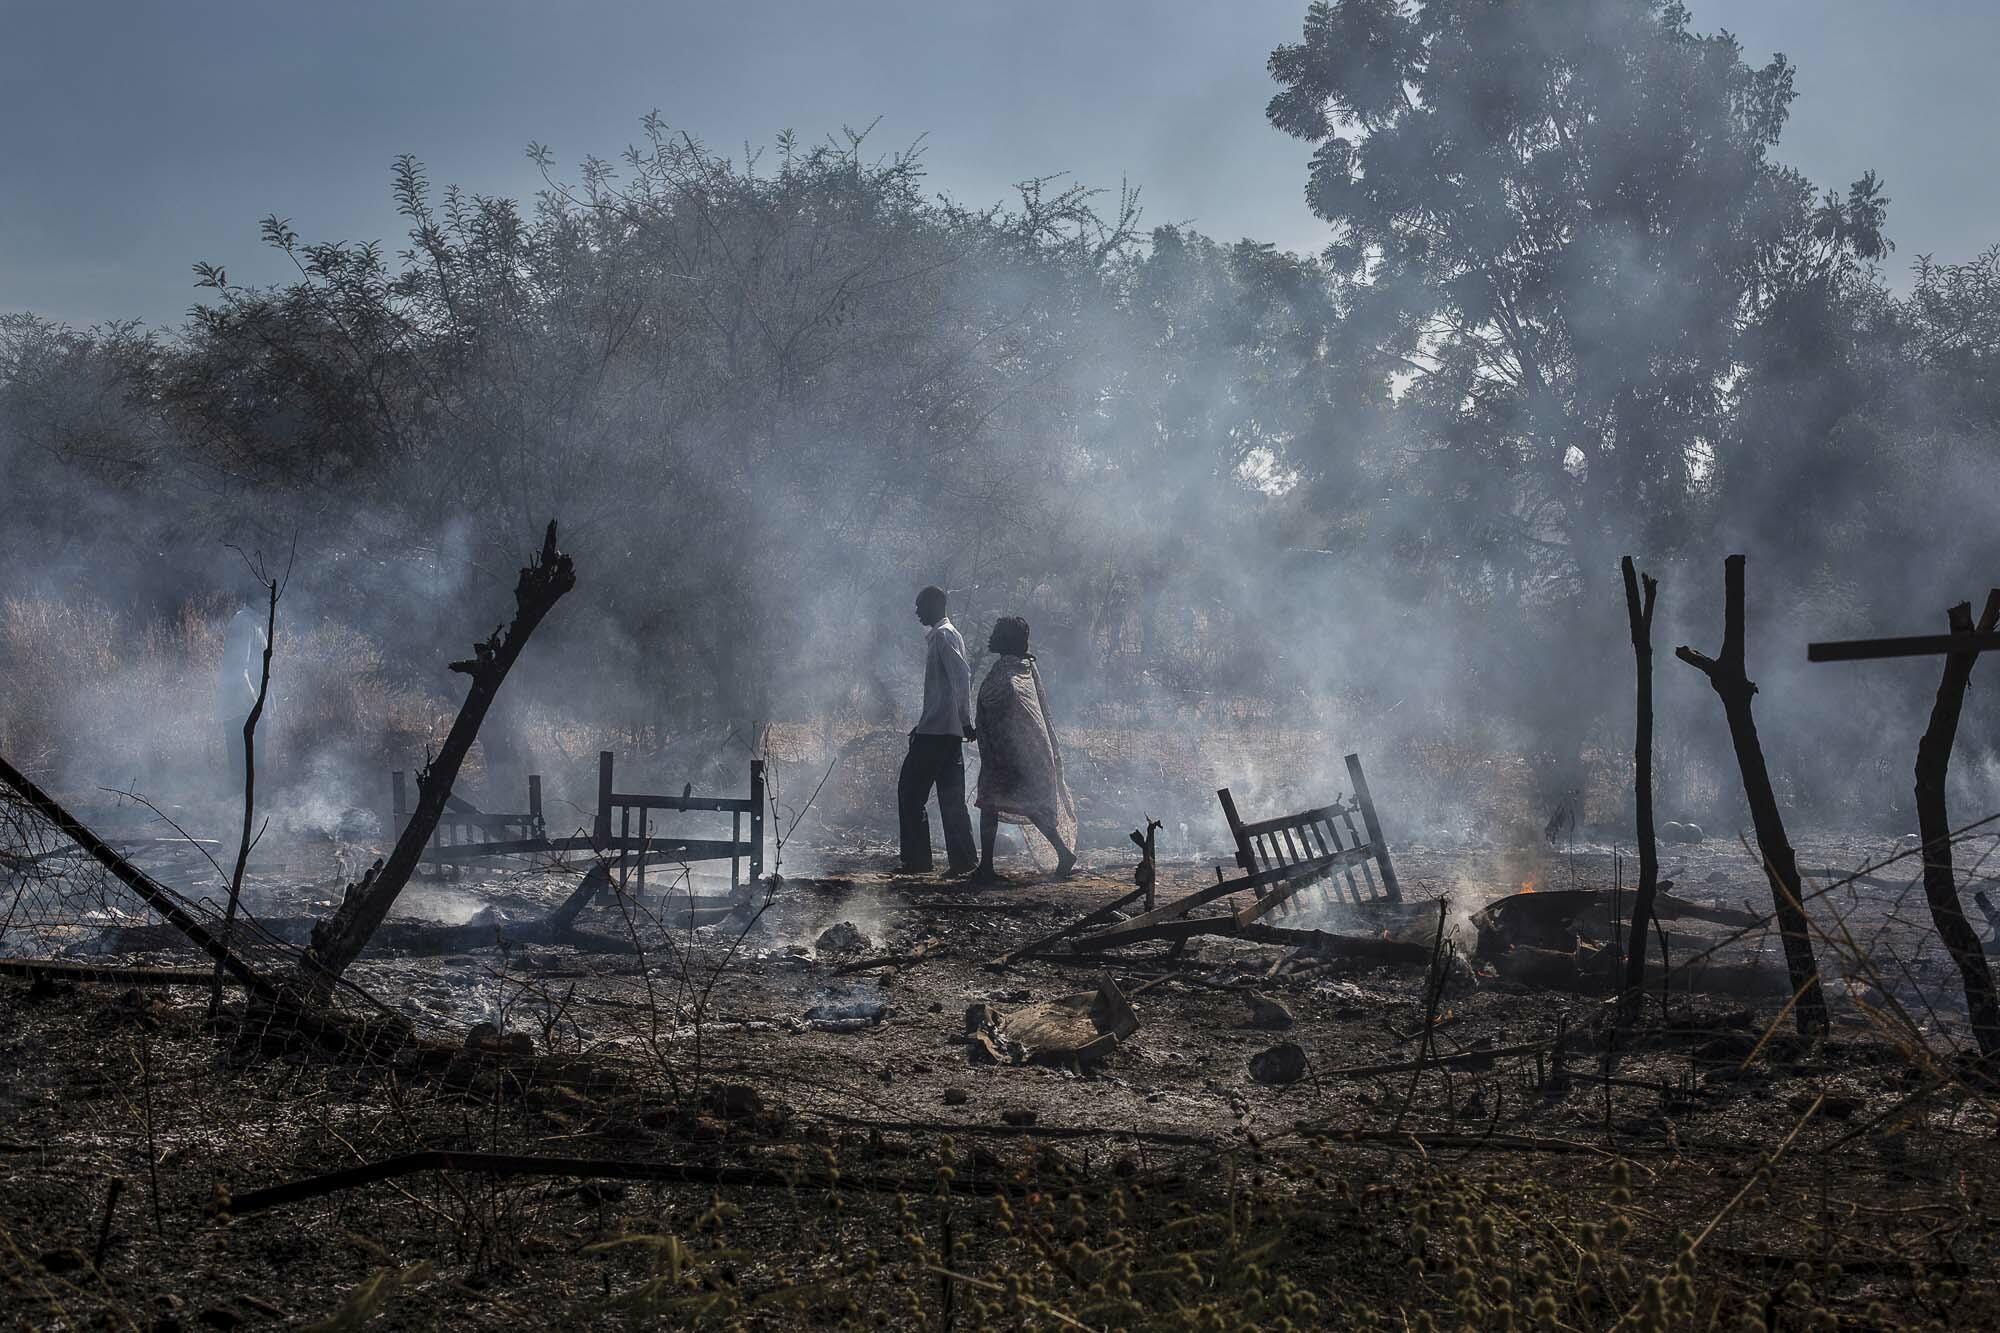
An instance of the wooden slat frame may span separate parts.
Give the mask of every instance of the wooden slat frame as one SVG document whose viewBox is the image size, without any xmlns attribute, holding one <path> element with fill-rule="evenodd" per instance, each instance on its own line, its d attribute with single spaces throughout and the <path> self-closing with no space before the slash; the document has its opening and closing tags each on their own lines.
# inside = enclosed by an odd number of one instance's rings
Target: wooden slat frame
<svg viewBox="0 0 2000 1333">
<path fill-rule="evenodd" d="M 551 839 L 544 835 L 540 775 L 529 776 L 529 811 L 525 814 L 486 813 L 458 796 L 447 796 L 447 808 L 422 859 L 434 863 L 460 863 L 493 856 L 553 853 L 582 850 L 618 854 L 621 883 L 636 869 L 638 887 L 644 891 L 647 865 L 710 860 L 730 860 L 732 890 L 740 888 L 745 861 L 753 884 L 763 878 L 766 778 L 764 760 L 752 758 L 749 797 L 728 797 L 623 793 L 614 790 L 615 756 L 610 750 L 599 754 L 598 798 L 591 836 Z M 730 838 L 661 838 L 653 830 L 651 816 L 653 811 L 728 813 L 733 824 Z M 391 773 L 390 831 L 399 833 L 408 816 L 404 772 Z M 613 812 L 618 811 L 618 832 L 612 833 Z M 638 824 L 636 836 L 631 827 L 635 811 Z"/>
<path fill-rule="evenodd" d="M 1289 884 L 1292 880 L 1307 881 L 1312 876 L 1324 873 L 1332 863 L 1309 862 L 1298 865 L 1278 867 L 1205 887 L 1149 912 L 1134 917 L 1106 931 L 1077 940 L 1072 946 L 1075 951 L 1090 952 L 1143 938 L 1160 938 L 1149 932 L 1177 921 L 1195 908 L 1236 893 L 1251 892 L 1276 884 Z"/>
<path fill-rule="evenodd" d="M 1245 822 L 1228 787 L 1216 792 L 1237 848 L 1236 862 L 1244 871 L 1255 873 L 1304 864 L 1324 863 L 1340 871 L 1356 906 L 1377 901 L 1401 902 L 1401 892 L 1357 753 L 1344 756 L 1354 795 L 1294 814 Z M 1330 901 L 1337 900 L 1337 892 L 1330 878 L 1321 893 Z M 1366 885 L 1366 894 L 1353 875 L 1357 866 Z M 1346 825 L 1347 840 L 1341 837 L 1341 825 Z M 1285 900 L 1295 896 L 1296 888 L 1284 895 Z M 1354 823 L 1358 813 L 1362 827 Z"/>
</svg>

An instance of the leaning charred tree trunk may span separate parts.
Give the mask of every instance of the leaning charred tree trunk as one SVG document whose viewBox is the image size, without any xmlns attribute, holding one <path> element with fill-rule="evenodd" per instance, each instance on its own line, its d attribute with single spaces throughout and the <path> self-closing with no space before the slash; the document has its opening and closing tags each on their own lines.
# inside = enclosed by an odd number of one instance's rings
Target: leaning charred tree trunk
<svg viewBox="0 0 2000 1333">
<path fill-rule="evenodd" d="M 364 948 L 415 869 L 445 807 L 455 779 L 502 682 L 540 621 L 576 582 L 571 558 L 556 548 L 557 524 L 550 522 L 539 557 L 520 572 L 515 593 L 517 607 L 513 622 L 476 647 L 474 658 L 449 664 L 472 679 L 468 694 L 436 759 L 417 776 L 419 799 L 386 862 L 378 862 L 358 884 L 351 886 L 334 916 L 316 924 L 303 964 L 305 985 L 314 996 L 323 996 Z"/>
<path fill-rule="evenodd" d="M 1925 892 L 1937 931 L 1961 973 L 1971 1023 L 1982 1055 L 1990 1059 L 2000 1053 L 2000 1003 L 1981 942 L 1964 913 L 1955 880 L 1946 797 L 1946 780 L 1966 689 L 1978 653 L 1975 649 L 1948 654 L 1926 733 L 1920 741 L 1915 766 L 1915 799 L 1923 847 Z M 1977 630 L 1989 634 L 2000 620 L 2000 588 L 1990 591 Z M 1953 634 L 1968 634 L 1974 630 L 1968 602 L 1950 608 L 1949 621 Z"/>
<path fill-rule="evenodd" d="M 1677 647 L 1676 656 L 1703 672 L 1723 703 L 1762 859 L 1771 886 L 1794 998 L 1797 1027 L 1802 1034 L 1824 1033 L 1827 1026 L 1827 1014 L 1802 902 L 1800 873 L 1775 798 L 1754 721 L 1752 703 L 1757 688 L 1745 671 L 1744 555 L 1726 557 L 1725 634 L 1719 659 L 1711 659 L 1686 646 Z"/>
<path fill-rule="evenodd" d="M 1640 863 L 1640 877 L 1631 922 L 1624 991 L 1620 1000 L 1619 1021 L 1629 1024 L 1637 1018 L 1642 1000 L 1645 975 L 1646 934 L 1653 912 L 1658 887 L 1659 871 L 1652 790 L 1653 682 L 1651 632 L 1657 583 L 1651 576 L 1639 576 L 1631 556 L 1621 560 L 1626 604 L 1636 667 L 1635 781 L 1636 826 Z"/>
</svg>

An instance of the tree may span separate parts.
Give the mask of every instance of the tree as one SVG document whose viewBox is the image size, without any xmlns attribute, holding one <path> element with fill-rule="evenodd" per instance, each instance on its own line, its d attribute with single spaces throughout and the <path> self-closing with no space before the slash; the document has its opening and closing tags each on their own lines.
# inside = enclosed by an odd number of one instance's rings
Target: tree
<svg viewBox="0 0 2000 1333">
<path fill-rule="evenodd" d="M 1588 588 L 1605 585 L 1620 543 L 1668 557 L 1693 529 L 1726 427 L 1742 328 L 1784 291 L 1845 258 L 1881 254 L 1882 192 L 1867 176 L 1842 200 L 1816 201 L 1802 178 L 1770 160 L 1793 96 L 1793 70 L 1781 57 L 1753 70 L 1731 36 L 1693 34 L 1685 6 L 1650 0 L 1552 0 L 1528 5 L 1466 0 L 1320 0 L 1309 7 L 1301 42 L 1276 49 L 1268 65 L 1282 88 L 1267 108 L 1274 126 L 1316 144 L 1305 195 L 1334 231 L 1325 259 L 1347 283 L 1356 336 L 1399 381 L 1396 539 L 1402 559 L 1425 563 L 1440 589 L 1467 602 L 1555 610 L 1565 638 L 1610 641 L 1609 615 L 1585 616 Z M 1582 714 L 1572 676 L 1538 671 L 1560 691 L 1540 699 L 1529 720 L 1551 731 Z"/>
</svg>

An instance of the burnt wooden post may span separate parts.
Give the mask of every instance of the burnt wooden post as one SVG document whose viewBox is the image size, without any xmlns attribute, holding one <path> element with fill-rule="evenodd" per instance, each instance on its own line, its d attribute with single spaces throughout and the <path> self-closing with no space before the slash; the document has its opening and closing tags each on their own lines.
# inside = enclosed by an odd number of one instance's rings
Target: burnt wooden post
<svg viewBox="0 0 2000 1333">
<path fill-rule="evenodd" d="M 1646 932 L 1652 915 L 1658 884 L 1658 861 L 1652 786 L 1653 713 L 1651 632 L 1657 583 L 1651 576 L 1640 577 L 1631 557 L 1625 556 L 1621 563 L 1628 620 L 1636 666 L 1635 775 L 1636 826 L 1640 863 L 1640 877 L 1631 919 L 1624 990 L 1619 1005 L 1620 1021 L 1628 1024 L 1637 1018 L 1643 995 Z"/>
<path fill-rule="evenodd" d="M 1752 701 L 1758 687 L 1747 678 L 1745 663 L 1744 555 L 1732 553 L 1725 561 L 1725 631 L 1720 657 L 1713 660 L 1685 645 L 1677 647 L 1675 656 L 1702 671 L 1723 703 L 1760 851 L 1773 896 L 1794 997 L 1797 1027 L 1802 1034 L 1824 1033 L 1829 1023 L 1802 901 L 1800 872 L 1776 801 L 1754 721 Z"/>
<path fill-rule="evenodd" d="M 638 895 L 643 898 L 646 886 L 647 855 L 649 843 L 650 810 L 642 806 L 639 815 L 637 880 Z"/>
<path fill-rule="evenodd" d="M 632 808 L 628 805 L 620 806 L 620 825 L 617 843 L 617 864 L 619 868 L 619 888 L 622 895 L 628 888 L 632 870 L 628 849 L 631 843 L 631 824 Z"/>
<path fill-rule="evenodd" d="M 750 783 L 750 840 L 751 844 L 749 860 L 750 879 L 753 884 L 760 882 L 764 872 L 764 855 L 766 792 L 765 759 L 753 758 L 751 762 Z"/>
<path fill-rule="evenodd" d="M 611 804 L 614 758 L 612 750 L 600 751 L 598 767 L 598 796 L 592 836 L 602 845 L 608 845 L 611 838 Z"/>
<path fill-rule="evenodd" d="M 1919 744 L 1915 766 L 1915 798 L 1923 847 L 1923 885 L 1937 931 L 1961 974 L 1971 1024 L 1982 1055 L 1990 1059 L 2000 1054 L 2000 1003 L 1981 940 L 1966 917 L 1955 880 L 1951 835 L 1946 798 L 1946 778 L 1966 690 L 1979 650 L 1975 647 L 1947 655 L 1928 727 Z M 1948 614 L 1953 636 L 1975 643 L 1979 635 L 1991 635 L 2000 619 L 2000 588 L 1990 591 L 1976 631 L 1968 602 L 1953 606 Z"/>
<path fill-rule="evenodd" d="M 1254 872 L 1259 868 L 1249 840 L 1242 831 L 1242 823 L 1229 788 L 1218 789 L 1217 796 L 1224 813 L 1237 849 L 1237 861 L 1240 867 L 1247 872 Z"/>
<path fill-rule="evenodd" d="M 1347 754 L 1345 761 L 1361 812 L 1369 841 L 1376 854 L 1376 860 L 1382 872 L 1385 890 L 1391 901 L 1401 901 L 1400 887 L 1362 768 L 1358 754 Z"/>
<path fill-rule="evenodd" d="M 532 774 L 528 778 L 528 810 L 530 826 L 527 836 L 541 836 L 545 829 L 543 814 L 541 780 L 540 775 Z"/>
<path fill-rule="evenodd" d="M 1150 911 L 1156 907 L 1156 883 L 1157 877 L 1156 836 L 1163 823 L 1148 816 L 1143 837 L 1135 832 L 1132 836 L 1135 843 L 1140 847 L 1142 855 L 1141 862 L 1134 872 L 1134 881 L 1143 892 L 1145 910 Z"/>
</svg>

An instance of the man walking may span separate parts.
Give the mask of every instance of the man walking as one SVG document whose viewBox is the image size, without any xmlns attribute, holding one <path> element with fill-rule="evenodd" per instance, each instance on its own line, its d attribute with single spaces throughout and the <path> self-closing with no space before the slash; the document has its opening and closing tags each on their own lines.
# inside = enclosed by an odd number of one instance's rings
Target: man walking
<svg viewBox="0 0 2000 1333">
<path fill-rule="evenodd" d="M 905 873 L 927 873 L 934 869 L 927 808 L 931 787 L 936 786 L 950 872 L 958 875 L 976 867 L 976 855 L 965 797 L 964 741 L 976 738 L 972 720 L 970 674 L 962 637 L 946 615 L 947 595 L 940 587 L 926 586 L 916 597 L 916 616 L 927 628 L 923 708 L 900 773 L 898 788 L 901 864 Z"/>
</svg>

